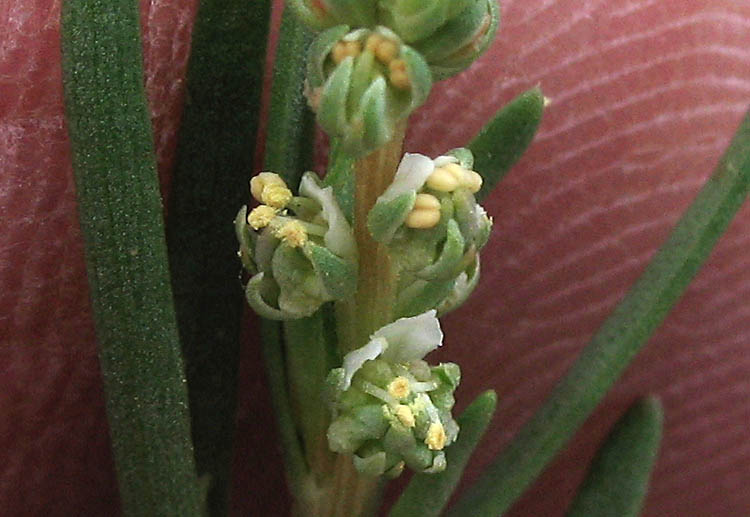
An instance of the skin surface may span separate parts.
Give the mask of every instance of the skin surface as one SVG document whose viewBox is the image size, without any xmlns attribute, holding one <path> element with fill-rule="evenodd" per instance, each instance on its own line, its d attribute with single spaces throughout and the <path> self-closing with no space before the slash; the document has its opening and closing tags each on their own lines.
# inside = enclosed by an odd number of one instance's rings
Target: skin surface
<svg viewBox="0 0 750 517">
<path fill-rule="evenodd" d="M 484 205 L 496 220 L 492 239 L 483 254 L 483 280 L 470 302 L 443 320 L 447 344 L 431 359 L 460 362 L 464 376 L 458 395 L 460 409 L 488 386 L 499 392 L 498 414 L 465 478 L 470 483 L 532 413 L 641 270 L 717 162 L 750 101 L 750 4 L 743 0 L 628 0 L 505 0 L 500 35 L 490 50 L 470 71 L 436 86 L 428 103 L 412 117 L 406 150 L 435 155 L 466 142 L 493 112 L 518 93 L 539 83 L 551 101 L 534 145 Z M 0 508 L 12 515 L 113 515 L 118 505 L 74 196 L 69 147 L 63 116 L 59 45 L 59 0 L 10 0 L 0 3 L 0 217 L 0 448 Z M 637 396 L 652 392 L 663 398 L 666 420 L 663 446 L 644 515 L 741 516 L 750 508 L 750 396 L 750 309 L 747 302 L 750 285 L 750 207 L 745 206 L 682 301 L 571 445 L 509 514 L 561 516 L 595 449 L 618 416 Z M 278 451 L 269 445 L 275 438 L 254 329 L 256 321 L 249 315 L 241 367 L 233 510 L 236 515 L 282 514 L 287 507 Z M 142 1 L 145 64 L 158 156 L 165 194 L 174 155 L 195 2 Z"/>
</svg>

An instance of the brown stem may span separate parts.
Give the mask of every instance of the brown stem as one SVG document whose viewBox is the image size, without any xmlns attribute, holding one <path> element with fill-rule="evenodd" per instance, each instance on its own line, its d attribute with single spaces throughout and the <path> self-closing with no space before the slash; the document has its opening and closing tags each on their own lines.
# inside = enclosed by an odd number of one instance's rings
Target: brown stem
<svg viewBox="0 0 750 517">
<path fill-rule="evenodd" d="M 337 330 L 340 352 L 344 354 L 365 344 L 373 332 L 392 320 L 392 308 L 394 304 L 394 280 L 386 248 L 372 239 L 367 228 L 367 215 L 378 197 L 391 183 L 402 154 L 403 139 L 406 125 L 405 120 L 396 127 L 393 139 L 383 147 L 355 162 L 354 169 L 356 179 L 354 217 L 354 231 L 359 253 L 359 273 L 357 294 L 351 299 L 336 304 Z M 314 491 L 310 495 L 311 503 L 306 509 L 298 508 L 302 513 L 324 517 L 358 517 L 374 514 L 379 504 L 382 483 L 379 479 L 358 475 L 350 456 L 338 455 L 331 467 L 330 475 L 314 481 Z"/>
</svg>

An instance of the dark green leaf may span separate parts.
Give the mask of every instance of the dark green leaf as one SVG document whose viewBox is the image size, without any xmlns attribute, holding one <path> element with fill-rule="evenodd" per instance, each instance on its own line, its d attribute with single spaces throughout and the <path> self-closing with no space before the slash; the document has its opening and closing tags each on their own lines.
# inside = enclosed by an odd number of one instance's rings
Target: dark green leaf
<svg viewBox="0 0 750 517">
<path fill-rule="evenodd" d="M 658 398 L 646 398 L 633 405 L 617 424 L 593 461 L 588 475 L 568 512 L 568 517 L 637 517 L 640 513 L 646 495 L 650 475 L 656 461 L 662 434 L 663 420 L 663 410 Z"/>
<path fill-rule="evenodd" d="M 109 418 L 109 425 L 124 515 L 133 516 L 196 516 L 200 514 L 200 492 L 194 466 L 187 395 L 170 282 L 161 203 L 154 156 L 152 128 L 148 113 L 143 79 L 138 3 L 101 0 L 65 1 L 62 19 L 63 64 L 67 121 L 72 147 L 79 215 L 84 237 L 88 274 Z"/>
<path fill-rule="evenodd" d="M 500 110 L 494 117 L 480 132 L 467 147 L 471 150 L 474 156 L 474 169 L 482 175 L 484 181 L 481 189 L 476 195 L 477 201 L 484 199 L 522 155 L 533 139 L 541 120 L 545 101 L 541 91 L 538 87 L 521 94 Z"/>
<path fill-rule="evenodd" d="M 247 198 L 247 181 L 253 165 L 270 9 L 268 2 L 248 2 L 241 0 L 204 0 L 200 4 L 192 37 L 192 47 L 187 76 L 187 91 L 171 193 L 167 233 L 173 287 L 188 382 L 196 460 L 199 474 L 210 474 L 211 480 L 208 502 L 209 515 L 226 515 L 235 416 L 240 324 L 244 302 L 238 279 L 241 267 L 236 254 L 238 243 L 229 222 Z"/>
<path fill-rule="evenodd" d="M 296 188 L 303 172 L 311 167 L 313 146 L 314 116 L 307 106 L 307 102 L 303 92 L 305 77 L 305 59 L 312 35 L 297 19 L 291 11 L 285 9 L 282 19 L 281 31 L 275 58 L 271 94 L 264 162 L 265 169 L 280 174 L 292 188 Z"/>
<path fill-rule="evenodd" d="M 447 468 L 440 474 L 415 474 L 390 513 L 390 517 L 410 517 L 417 516 L 424 517 L 439 516 L 459 482 L 470 457 L 479 442 L 491 420 L 495 410 L 497 397 L 494 391 L 490 390 L 477 397 L 457 419 L 460 429 L 457 441 L 446 449 Z"/>
<path fill-rule="evenodd" d="M 581 425 L 625 369 L 682 294 L 745 199 L 750 189 L 750 112 L 746 117 L 719 165 L 639 279 L 596 334 L 544 405 L 524 427 L 510 445 L 490 466 L 488 470 L 459 502 L 451 515 L 499 515 L 507 510 Z"/>
</svg>

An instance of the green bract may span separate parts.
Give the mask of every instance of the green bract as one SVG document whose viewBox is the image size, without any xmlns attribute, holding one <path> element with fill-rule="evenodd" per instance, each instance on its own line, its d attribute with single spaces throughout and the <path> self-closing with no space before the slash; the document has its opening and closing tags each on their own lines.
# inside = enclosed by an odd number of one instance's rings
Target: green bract
<svg viewBox="0 0 750 517">
<path fill-rule="evenodd" d="M 418 50 L 429 65 L 435 79 L 442 79 L 455 74 L 466 68 L 487 49 L 497 30 L 499 15 L 498 0 L 291 0 L 290 5 L 305 23 L 315 30 L 321 30 L 340 25 L 356 28 L 373 29 L 384 26 L 403 41 Z"/>
<path fill-rule="evenodd" d="M 349 27 L 341 25 L 323 32 L 312 44 L 309 55 L 306 92 L 310 105 L 317 115 L 318 122 L 329 135 L 340 139 L 346 152 L 354 156 L 364 155 L 383 145 L 392 138 L 396 123 L 405 118 L 426 99 L 432 84 L 431 73 L 423 58 L 411 48 L 407 46 L 391 31 L 382 27 L 349 31 Z"/>
<path fill-rule="evenodd" d="M 235 220 L 235 229 L 240 245 L 239 255 L 245 268 L 253 275 L 246 287 L 246 296 L 250 305 L 261 316 L 275 320 L 293 319 L 310 316 L 326 301 L 346 299 L 356 291 L 357 251 L 351 228 L 335 200 L 331 187 L 322 188 L 315 174 L 308 172 L 303 176 L 300 186 L 300 197 L 293 197 L 283 209 L 275 209 L 263 204 L 248 215 L 246 207 L 242 207 Z"/>
<path fill-rule="evenodd" d="M 479 252 L 488 240 L 492 223 L 483 208 L 476 203 L 473 193 L 481 187 L 481 177 L 470 169 L 474 160 L 467 149 L 456 149 L 434 160 L 419 154 L 406 154 L 401 162 L 391 185 L 379 198 L 368 216 L 368 228 L 374 239 L 388 245 L 394 271 L 397 276 L 397 297 L 395 312 L 397 317 L 412 316 L 436 307 L 442 315 L 463 303 L 476 285 L 479 277 Z"/>
<path fill-rule="evenodd" d="M 455 441 L 459 427 L 450 415 L 454 402 L 453 393 L 460 380 L 460 368 L 451 362 L 430 367 L 422 358 L 441 344 L 443 336 L 434 310 L 411 318 L 402 318 L 376 331 L 366 345 L 344 356 L 343 367 L 332 370 L 328 377 L 333 409 L 333 419 L 327 433 L 329 445 L 334 452 L 354 455 L 354 464 L 360 472 L 373 476 L 385 475 L 391 477 L 398 476 L 406 465 L 418 472 L 432 473 L 444 470 L 446 466 L 444 447 Z"/>
</svg>

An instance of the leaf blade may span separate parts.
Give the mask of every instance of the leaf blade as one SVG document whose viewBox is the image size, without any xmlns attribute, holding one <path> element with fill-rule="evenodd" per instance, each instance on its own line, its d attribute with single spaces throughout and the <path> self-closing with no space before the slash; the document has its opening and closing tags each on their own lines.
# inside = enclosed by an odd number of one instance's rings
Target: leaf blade
<svg viewBox="0 0 750 517">
<path fill-rule="evenodd" d="M 200 515 L 201 498 L 193 457 L 187 395 L 169 275 L 162 211 L 154 154 L 152 129 L 147 107 L 143 76 L 138 3 L 83 0 L 64 3 L 62 17 L 62 49 L 66 116 L 72 147 L 79 216 L 84 238 L 88 275 L 106 397 L 109 425 L 124 515 Z"/>
<path fill-rule="evenodd" d="M 647 491 L 649 479 L 657 458 L 662 435 L 664 415 L 660 401 L 654 397 L 647 397 L 636 402 L 617 423 L 598 452 L 592 463 L 587 476 L 567 514 L 568 517 L 637 517 L 640 513 Z"/>
<path fill-rule="evenodd" d="M 483 184 L 476 196 L 479 201 L 485 198 L 518 160 L 531 143 L 540 123 L 546 99 L 538 87 L 522 93 L 497 112 L 493 119 L 485 125 L 467 147 L 471 150 L 474 156 L 474 169 L 483 176 Z"/>
<path fill-rule="evenodd" d="M 226 514 L 234 432 L 240 330 L 244 298 L 237 279 L 240 267 L 236 254 L 237 244 L 234 232 L 227 223 L 245 199 L 247 175 L 253 166 L 270 10 L 269 2 L 253 2 L 249 7 L 243 0 L 205 0 L 200 3 L 192 36 L 191 54 L 187 74 L 187 97 L 180 129 L 175 170 L 172 178 L 167 234 L 173 288 L 188 382 L 196 463 L 200 475 L 209 474 L 208 510 L 211 515 Z"/>
</svg>

